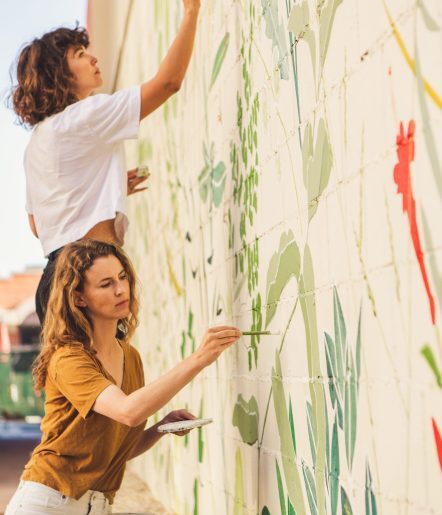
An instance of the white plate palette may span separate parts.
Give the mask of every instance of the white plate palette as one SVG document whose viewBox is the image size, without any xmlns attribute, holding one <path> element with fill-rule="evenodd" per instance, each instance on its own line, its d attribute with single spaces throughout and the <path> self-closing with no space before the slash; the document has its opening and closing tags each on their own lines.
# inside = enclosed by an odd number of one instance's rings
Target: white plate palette
<svg viewBox="0 0 442 515">
<path fill-rule="evenodd" d="M 196 428 L 200 427 L 213 422 L 213 419 L 199 419 L 185 420 L 164 424 L 158 427 L 158 432 L 169 433 L 178 432 Z"/>
</svg>

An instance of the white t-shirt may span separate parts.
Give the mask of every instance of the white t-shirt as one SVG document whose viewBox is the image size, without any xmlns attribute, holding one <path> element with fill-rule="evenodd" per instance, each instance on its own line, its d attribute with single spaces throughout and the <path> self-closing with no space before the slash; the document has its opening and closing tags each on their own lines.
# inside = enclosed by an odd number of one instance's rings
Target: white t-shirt
<svg viewBox="0 0 442 515">
<path fill-rule="evenodd" d="M 126 214 L 125 204 L 127 193 L 127 175 L 124 165 L 123 140 L 137 138 L 140 120 L 140 86 L 120 90 L 112 95 L 104 94 L 92 95 L 67 107 L 61 112 L 47 118 L 35 126 L 25 152 L 24 163 L 26 178 L 26 211 L 34 216 L 37 231 L 45 256 L 57 249 L 84 236 L 93 226 L 102 221 L 114 218 L 116 234 L 122 240 L 129 224 Z"/>
</svg>

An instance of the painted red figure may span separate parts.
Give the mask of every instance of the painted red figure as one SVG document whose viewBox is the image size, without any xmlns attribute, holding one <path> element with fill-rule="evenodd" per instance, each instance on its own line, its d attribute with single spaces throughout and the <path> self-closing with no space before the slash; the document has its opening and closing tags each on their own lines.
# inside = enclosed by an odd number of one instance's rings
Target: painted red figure
<svg viewBox="0 0 442 515">
<path fill-rule="evenodd" d="M 439 463 L 442 471 L 442 438 L 438 428 L 435 420 L 432 417 L 432 423 L 435 441 L 439 460 Z"/>
<path fill-rule="evenodd" d="M 416 217 L 416 205 L 413 194 L 411 179 L 411 168 L 410 163 L 414 160 L 415 146 L 414 140 L 415 126 L 414 120 L 410 120 L 406 136 L 404 132 L 403 122 L 400 123 L 399 133 L 396 138 L 398 162 L 394 168 L 394 180 L 398 187 L 398 193 L 403 195 L 403 199 L 402 206 L 408 217 L 411 237 L 418 262 L 429 301 L 432 323 L 435 324 L 435 305 L 428 278 L 425 266 Z"/>
</svg>

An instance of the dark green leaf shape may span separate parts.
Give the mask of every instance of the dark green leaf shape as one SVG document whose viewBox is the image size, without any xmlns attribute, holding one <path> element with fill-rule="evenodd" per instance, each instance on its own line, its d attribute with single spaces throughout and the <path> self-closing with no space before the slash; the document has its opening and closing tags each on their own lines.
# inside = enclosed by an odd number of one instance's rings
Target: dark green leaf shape
<svg viewBox="0 0 442 515">
<path fill-rule="evenodd" d="M 316 428 L 315 419 L 313 416 L 311 403 L 307 400 L 307 417 L 308 433 L 311 453 L 312 459 L 312 463 L 316 463 L 316 433 L 317 435 Z"/>
<path fill-rule="evenodd" d="M 377 515 L 377 508 L 376 499 L 373 492 L 372 487 L 372 480 L 371 473 L 368 461 L 367 460 L 366 467 L 365 493 L 365 515 Z"/>
<path fill-rule="evenodd" d="M 294 33 L 296 40 L 303 40 L 308 44 L 312 65 L 313 73 L 316 82 L 316 42 L 315 35 L 309 24 L 310 24 L 310 14 L 307 0 L 305 0 L 300 4 L 294 5 L 290 13 L 287 26 L 288 30 Z"/>
<path fill-rule="evenodd" d="M 290 501 L 289 497 L 287 497 L 287 503 L 288 507 L 287 511 L 287 515 L 296 515 L 295 509 Z"/>
<path fill-rule="evenodd" d="M 267 274 L 266 299 L 267 306 L 266 311 L 266 318 L 265 327 L 268 327 L 276 312 L 277 304 L 284 289 L 292 277 L 298 279 L 300 272 L 300 255 L 298 247 L 294 239 L 293 233 L 290 229 L 287 233 L 283 233 L 280 238 L 279 250 L 271 258 Z"/>
<path fill-rule="evenodd" d="M 308 210 L 309 221 L 312 219 L 317 209 L 320 195 L 322 194 L 328 183 L 331 171 L 333 157 L 327 129 L 323 117 L 319 122 L 315 146 L 313 150 L 312 141 L 313 139 L 311 127 L 307 124 L 305 131 L 302 153 L 303 155 L 303 176 L 308 196 Z"/>
<path fill-rule="evenodd" d="M 432 350 L 428 344 L 426 344 L 421 348 L 421 353 L 427 362 L 431 369 L 435 377 L 438 386 L 442 389 L 442 374 L 436 362 L 436 359 L 434 355 Z"/>
<path fill-rule="evenodd" d="M 194 508 L 193 515 L 198 515 L 199 509 L 198 511 L 199 506 L 198 497 L 198 482 L 196 478 L 194 481 L 194 487 L 193 491 L 194 495 Z"/>
<path fill-rule="evenodd" d="M 295 453 L 292 440 L 285 396 L 282 380 L 282 372 L 279 354 L 276 350 L 275 357 L 275 368 L 272 368 L 272 379 L 273 397 L 275 412 L 280 440 L 281 455 L 282 459 L 285 480 L 290 501 L 296 511 L 297 515 L 306 515 L 301 480 L 296 462 Z"/>
<path fill-rule="evenodd" d="M 359 384 L 361 368 L 361 323 L 362 309 L 362 305 L 361 305 L 359 313 L 358 324 L 357 334 L 356 345 L 356 375 L 358 390 L 359 392 Z"/>
<path fill-rule="evenodd" d="M 223 38 L 219 46 L 216 54 L 211 76 L 211 79 L 209 89 L 210 90 L 215 82 L 219 74 L 220 70 L 225 58 L 229 44 L 230 35 L 228 31 Z"/>
<path fill-rule="evenodd" d="M 357 420 L 357 403 L 358 387 L 356 377 L 356 369 L 352 352 L 349 349 L 348 354 L 347 368 L 349 376 L 345 384 L 345 407 L 344 430 L 346 449 L 346 456 L 349 469 L 351 471 L 352 467 L 356 440 Z"/>
<path fill-rule="evenodd" d="M 328 0 L 327 4 L 323 7 L 321 11 L 319 20 L 320 28 L 320 57 L 321 69 L 324 65 L 327 53 L 333 24 L 336 11 L 339 6 L 343 0 Z"/>
<path fill-rule="evenodd" d="M 316 490 L 315 481 L 312 473 L 310 469 L 303 463 L 303 473 L 307 495 L 308 500 L 310 509 L 310 515 L 317 515 L 318 511 L 317 512 Z"/>
<path fill-rule="evenodd" d="M 279 497 L 280 504 L 281 514 L 286 514 L 285 497 L 284 489 L 283 485 L 279 466 L 277 459 L 275 458 L 276 471 L 277 477 L 277 481 Z"/>
<path fill-rule="evenodd" d="M 264 506 L 262 510 L 261 515 L 271 515 L 269 510 L 267 506 Z"/>
<path fill-rule="evenodd" d="M 332 438 L 331 453 L 331 470 L 330 487 L 331 507 L 331 511 L 332 515 L 336 515 L 337 513 L 339 486 L 340 463 L 339 458 L 338 426 L 336 414 L 335 415 L 333 426 Z"/>
<path fill-rule="evenodd" d="M 290 396 L 289 397 L 289 420 L 291 432 L 292 440 L 295 453 L 296 456 L 296 444 L 295 431 L 293 415 L 292 404 Z"/>
<path fill-rule="evenodd" d="M 339 377 L 337 361 L 336 355 L 335 344 L 329 333 L 325 333 L 326 358 L 329 387 L 332 406 L 337 408 L 339 426 L 343 429 L 343 412 L 342 408 L 343 400 L 343 391 L 341 394 L 341 388 L 343 388 L 337 379 Z"/>
<path fill-rule="evenodd" d="M 202 427 L 198 428 L 198 460 L 201 464 L 202 463 L 204 454 L 204 449 L 203 432 Z M 203 403 L 201 399 L 199 414 L 199 418 L 203 418 Z"/>
<path fill-rule="evenodd" d="M 244 400 L 241 394 L 239 394 L 234 408 L 232 420 L 233 426 L 238 427 L 240 433 L 243 441 L 251 446 L 257 441 L 258 437 L 259 410 L 257 401 L 253 395 L 248 402 Z"/>
<path fill-rule="evenodd" d="M 272 40 L 272 49 L 276 47 L 278 52 L 278 67 L 281 79 L 288 80 L 288 51 L 285 36 L 285 26 L 279 21 L 278 8 L 278 0 L 261 0 L 261 4 L 263 9 L 262 13 L 265 20 L 266 30 L 265 32 L 266 36 Z"/>
<path fill-rule="evenodd" d="M 353 513 L 351 505 L 348 497 L 343 487 L 341 487 L 341 503 L 342 515 L 353 515 Z"/>
</svg>

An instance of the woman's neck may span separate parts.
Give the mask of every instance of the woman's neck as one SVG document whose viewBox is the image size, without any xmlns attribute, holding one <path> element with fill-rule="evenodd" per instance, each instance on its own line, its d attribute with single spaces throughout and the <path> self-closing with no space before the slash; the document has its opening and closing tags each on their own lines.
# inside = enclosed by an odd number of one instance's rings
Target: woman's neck
<svg viewBox="0 0 442 515">
<path fill-rule="evenodd" d="M 114 320 L 93 320 L 93 348 L 98 354 L 105 355 L 110 354 L 114 351 L 116 343 L 116 337 L 117 325 L 118 321 Z"/>
</svg>

